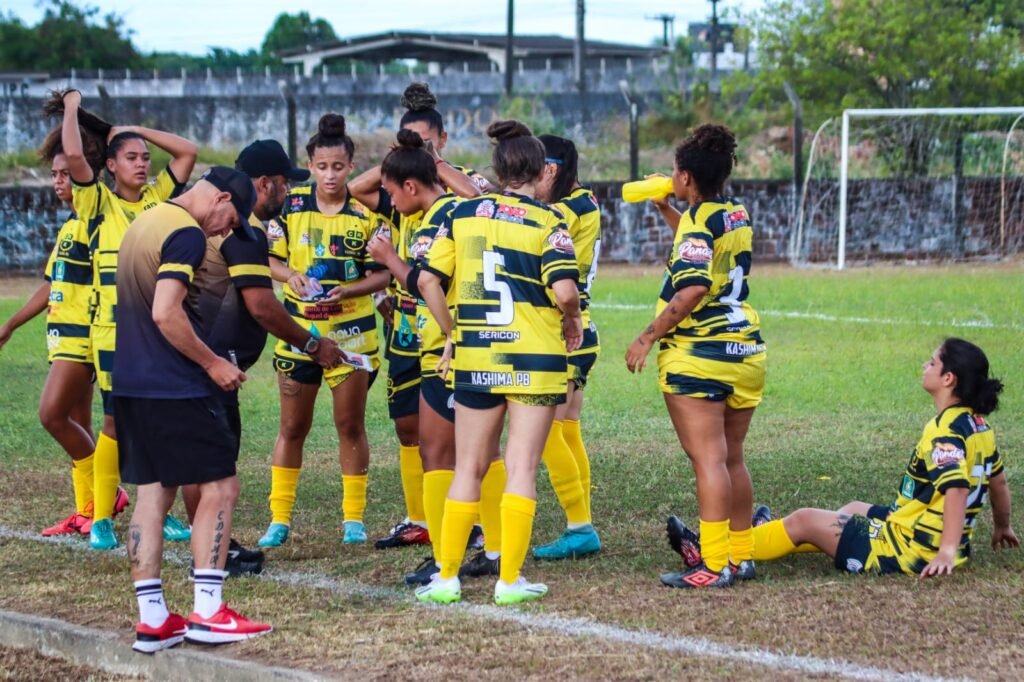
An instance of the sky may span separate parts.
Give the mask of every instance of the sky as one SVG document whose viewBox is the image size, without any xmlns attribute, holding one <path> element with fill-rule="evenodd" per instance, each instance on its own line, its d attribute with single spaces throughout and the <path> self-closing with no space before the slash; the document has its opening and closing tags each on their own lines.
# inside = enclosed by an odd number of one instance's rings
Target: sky
<svg viewBox="0 0 1024 682">
<path fill-rule="evenodd" d="M 113 12 L 124 18 L 126 26 L 133 31 L 133 43 L 141 52 L 166 51 L 205 54 L 209 47 L 225 47 L 240 51 L 259 48 L 275 17 L 282 12 L 308 11 L 312 17 L 327 19 L 342 38 L 395 30 L 412 30 L 446 32 L 505 33 L 505 0 L 391 0 L 379 4 L 362 0 L 311 0 L 302 4 L 260 2 L 256 0 L 174 0 L 170 2 L 143 3 L 138 0 L 74 0 L 78 3 L 98 7 L 101 15 Z M 645 18 L 660 14 L 675 14 L 675 33 L 680 36 L 688 23 L 708 21 L 711 9 L 711 0 L 585 0 L 586 36 L 591 39 L 647 45 L 662 36 L 662 22 Z M 575 0 L 515 0 L 515 29 L 516 33 L 575 35 Z M 4 10 L 20 18 L 27 25 L 35 25 L 44 14 L 41 0 L 6 0 Z M 766 0 L 719 0 L 719 16 L 757 11 Z"/>
</svg>

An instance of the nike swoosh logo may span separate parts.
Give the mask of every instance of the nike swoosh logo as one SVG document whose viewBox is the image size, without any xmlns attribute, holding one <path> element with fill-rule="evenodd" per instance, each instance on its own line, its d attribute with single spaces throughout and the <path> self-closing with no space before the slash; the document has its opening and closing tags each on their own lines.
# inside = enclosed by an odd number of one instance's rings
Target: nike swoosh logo
<svg viewBox="0 0 1024 682">
<path fill-rule="evenodd" d="M 219 629 L 230 630 L 238 630 L 238 624 L 233 617 L 229 622 L 230 623 L 219 625 L 218 627 Z"/>
<path fill-rule="evenodd" d="M 240 553 L 241 552 L 237 551 L 229 550 L 228 555 L 230 559 L 235 559 L 239 557 Z"/>
</svg>

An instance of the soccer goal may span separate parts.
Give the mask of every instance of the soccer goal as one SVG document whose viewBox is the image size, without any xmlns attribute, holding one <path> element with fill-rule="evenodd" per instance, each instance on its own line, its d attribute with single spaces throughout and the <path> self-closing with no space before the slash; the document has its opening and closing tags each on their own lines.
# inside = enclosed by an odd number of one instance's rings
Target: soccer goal
<svg viewBox="0 0 1024 682">
<path fill-rule="evenodd" d="M 1000 257 L 1024 248 L 1024 107 L 983 107 L 975 108 L 887 109 L 847 109 L 839 120 L 829 119 L 815 131 L 789 245 L 789 259 L 796 264 L 821 263 L 843 268 L 849 262 L 869 262 L 881 260 L 919 260 Z"/>
</svg>

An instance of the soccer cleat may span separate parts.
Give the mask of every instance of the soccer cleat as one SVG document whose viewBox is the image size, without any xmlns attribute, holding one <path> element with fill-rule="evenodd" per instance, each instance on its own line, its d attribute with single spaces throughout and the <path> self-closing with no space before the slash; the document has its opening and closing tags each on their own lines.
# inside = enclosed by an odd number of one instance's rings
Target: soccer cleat
<svg viewBox="0 0 1024 682">
<path fill-rule="evenodd" d="M 473 526 L 467 542 L 467 550 L 480 550 L 484 549 L 485 541 L 483 530 L 479 524 Z"/>
<path fill-rule="evenodd" d="M 163 527 L 163 536 L 166 541 L 177 542 L 188 542 L 191 538 L 191 531 L 190 527 L 186 526 L 173 516 L 169 514 L 165 516 Z"/>
<path fill-rule="evenodd" d="M 729 567 L 733 574 L 736 580 L 745 581 L 754 580 L 756 577 L 756 572 L 754 560 L 742 560 L 739 564 L 735 564 L 730 561 Z"/>
<path fill-rule="evenodd" d="M 494 600 L 497 605 L 510 605 L 539 599 L 549 592 L 547 586 L 542 583 L 530 583 L 521 575 L 514 583 L 508 584 L 499 579 L 495 585 Z"/>
<path fill-rule="evenodd" d="M 224 568 L 229 577 L 238 577 L 245 574 L 258 575 L 262 573 L 264 557 L 264 552 L 257 550 L 251 550 L 244 547 L 233 538 L 230 541 L 227 559 Z M 194 565 L 190 565 L 188 572 L 188 580 L 194 580 Z"/>
<path fill-rule="evenodd" d="M 430 545 L 429 533 L 425 527 L 408 522 L 403 522 L 398 524 L 391 530 L 390 534 L 375 541 L 374 546 L 378 550 L 415 545 Z"/>
<path fill-rule="evenodd" d="M 682 557 L 687 567 L 695 567 L 701 563 L 701 553 L 699 535 L 689 528 L 681 519 L 673 515 L 668 518 L 666 529 L 669 543 L 672 549 Z"/>
<path fill-rule="evenodd" d="M 136 640 L 132 647 L 134 651 L 149 654 L 178 645 L 184 640 L 188 629 L 188 622 L 180 615 L 171 613 L 159 627 L 154 628 L 142 623 L 136 625 Z"/>
<path fill-rule="evenodd" d="M 487 558 L 485 551 L 481 550 L 463 565 L 459 570 L 459 578 L 474 577 L 493 576 L 500 575 L 500 557 L 493 559 Z"/>
<path fill-rule="evenodd" d="M 48 537 L 61 535 L 82 534 L 82 529 L 88 525 L 91 530 L 91 519 L 76 512 L 62 521 L 41 531 L 41 536 Z"/>
<path fill-rule="evenodd" d="M 273 628 L 268 624 L 253 622 L 230 609 L 224 602 L 218 611 L 211 618 L 203 618 L 194 612 L 188 618 L 188 630 L 185 638 L 189 643 L 210 644 L 220 644 L 240 641 L 256 637 L 271 632 Z"/>
<path fill-rule="evenodd" d="M 112 515 L 112 518 L 117 516 L 129 506 L 130 502 L 129 496 L 123 488 L 119 486 L 116 492 Z"/>
<path fill-rule="evenodd" d="M 362 521 L 345 521 L 343 524 L 343 538 L 342 543 L 347 544 L 364 543 L 368 540 L 365 526 Z"/>
<path fill-rule="evenodd" d="M 537 547 L 533 551 L 534 559 L 558 560 L 570 558 L 577 558 L 598 552 L 601 548 L 601 543 L 598 535 L 591 524 L 578 528 L 565 530 L 558 539 L 551 543 Z"/>
<path fill-rule="evenodd" d="M 676 572 L 663 574 L 660 579 L 663 585 L 675 588 L 686 589 L 707 588 L 711 587 L 720 588 L 731 586 L 734 581 L 734 573 L 727 565 L 722 571 L 718 572 L 709 569 L 702 562 L 696 566 L 685 572 Z"/>
<path fill-rule="evenodd" d="M 118 547 L 119 543 L 113 527 L 112 519 L 103 519 L 94 522 L 90 530 L 90 545 L 92 549 L 104 551 L 114 549 Z"/>
<path fill-rule="evenodd" d="M 772 520 L 773 516 L 770 508 L 766 505 L 758 505 L 755 509 L 752 516 L 752 526 L 755 527 L 762 525 Z"/>
<path fill-rule="evenodd" d="M 458 577 L 443 579 L 438 575 L 427 585 L 417 588 L 415 592 L 415 596 L 418 601 L 426 603 L 438 603 L 445 604 L 461 601 L 461 583 Z"/>
<path fill-rule="evenodd" d="M 262 563 L 266 557 L 263 551 L 247 549 L 233 538 L 230 539 L 228 557 L 229 561 L 234 560 L 243 563 Z"/>
<path fill-rule="evenodd" d="M 428 585 L 439 573 L 439 568 L 433 557 L 429 556 L 424 559 L 414 570 L 406 575 L 404 580 L 406 584 L 411 586 L 415 585 L 424 586 Z"/>
<path fill-rule="evenodd" d="M 286 524 L 274 522 L 270 524 L 262 537 L 258 541 L 258 546 L 263 547 L 278 547 L 285 543 L 288 539 L 290 527 Z"/>
</svg>

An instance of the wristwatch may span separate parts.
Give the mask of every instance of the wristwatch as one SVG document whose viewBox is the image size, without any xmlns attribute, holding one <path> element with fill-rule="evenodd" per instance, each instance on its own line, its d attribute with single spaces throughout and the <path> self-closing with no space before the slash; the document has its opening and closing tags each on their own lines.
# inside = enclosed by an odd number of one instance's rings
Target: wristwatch
<svg viewBox="0 0 1024 682">
<path fill-rule="evenodd" d="M 303 352 L 309 355 L 316 353 L 319 348 L 320 343 L 320 339 L 312 334 L 303 347 Z"/>
</svg>

